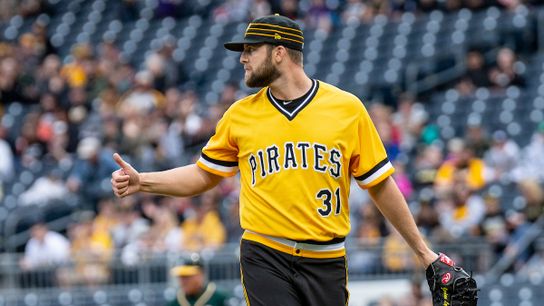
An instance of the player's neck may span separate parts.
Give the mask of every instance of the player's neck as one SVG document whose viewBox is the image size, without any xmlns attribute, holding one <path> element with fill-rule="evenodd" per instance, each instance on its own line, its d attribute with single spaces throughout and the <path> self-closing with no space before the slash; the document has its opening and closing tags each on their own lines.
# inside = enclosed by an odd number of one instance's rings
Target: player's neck
<svg viewBox="0 0 544 306">
<path fill-rule="evenodd" d="M 285 100 L 292 100 L 302 96 L 309 91 L 312 86 L 312 81 L 304 72 L 302 68 L 298 69 L 295 69 L 287 73 L 283 73 L 282 76 L 269 85 L 273 96 L 278 99 Z"/>
</svg>

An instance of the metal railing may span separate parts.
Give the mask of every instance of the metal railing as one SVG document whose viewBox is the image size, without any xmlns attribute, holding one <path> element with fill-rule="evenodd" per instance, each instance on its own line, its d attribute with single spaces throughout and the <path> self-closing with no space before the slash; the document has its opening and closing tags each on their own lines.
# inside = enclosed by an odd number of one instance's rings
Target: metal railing
<svg viewBox="0 0 544 306">
<path fill-rule="evenodd" d="M 19 264 L 23 254 L 0 254 L 0 288 L 7 289 L 26 288 L 24 289 L 61 287 L 68 288 L 108 285 L 161 284 L 170 282 L 169 270 L 187 254 L 180 253 L 140 254 L 138 261 L 129 264 L 125 263 L 119 254 L 115 254 L 111 259 L 99 261 L 77 255 L 73 261 L 51 266 L 44 266 L 32 269 L 23 269 Z M 397 278 L 410 276 L 414 271 L 421 270 L 416 259 L 408 248 L 403 246 L 399 249 L 388 251 L 383 245 L 383 240 L 376 244 L 351 240 L 347 244 L 350 279 L 356 280 L 369 279 Z M 479 240 L 456 244 L 439 244 L 432 247 L 436 250 L 446 253 L 476 273 L 485 271 L 491 266 L 491 247 Z M 240 276 L 237 243 L 214 253 L 203 254 L 206 269 L 209 279 L 216 281 L 231 281 L 238 282 Z"/>
</svg>

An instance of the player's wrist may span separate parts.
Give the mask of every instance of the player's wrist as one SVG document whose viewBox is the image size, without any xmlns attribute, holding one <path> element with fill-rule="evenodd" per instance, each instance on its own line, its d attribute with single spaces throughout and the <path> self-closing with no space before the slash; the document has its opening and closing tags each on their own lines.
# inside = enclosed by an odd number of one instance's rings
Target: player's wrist
<svg viewBox="0 0 544 306">
<path fill-rule="evenodd" d="M 438 259 L 439 255 L 434 252 L 430 250 L 427 252 L 426 252 L 421 256 L 420 257 L 421 262 L 422 262 L 424 267 L 426 268 Z"/>
</svg>

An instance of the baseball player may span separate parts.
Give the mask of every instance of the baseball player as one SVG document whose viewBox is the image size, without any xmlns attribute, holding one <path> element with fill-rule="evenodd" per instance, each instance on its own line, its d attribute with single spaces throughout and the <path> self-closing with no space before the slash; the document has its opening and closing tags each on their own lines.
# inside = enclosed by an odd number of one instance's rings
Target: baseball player
<svg viewBox="0 0 544 306">
<path fill-rule="evenodd" d="M 418 231 L 407 205 L 391 175 L 395 171 L 385 152 L 383 145 L 364 105 L 357 97 L 334 86 L 307 76 L 302 66 L 303 33 L 297 23 L 283 16 L 272 15 L 256 19 L 249 24 L 241 41 L 225 43 L 227 49 L 240 52 L 240 61 L 245 71 L 244 81 L 250 87 L 262 87 L 257 93 L 237 101 L 226 111 L 195 164 L 160 172 L 139 173 L 115 153 L 114 158 L 121 168 L 112 174 L 112 185 L 116 196 L 123 197 L 139 191 L 181 197 L 196 195 L 217 185 L 222 178 L 239 174 L 241 183 L 240 200 L 241 227 L 245 230 L 241 243 L 241 269 L 247 304 L 251 306 L 263 305 L 318 306 L 347 305 L 349 296 L 347 288 L 347 266 L 344 240 L 350 229 L 348 198 L 351 177 L 355 178 L 361 188 L 367 189 L 375 204 L 406 240 L 424 266 L 428 266 L 439 257 L 428 247 Z"/>
</svg>

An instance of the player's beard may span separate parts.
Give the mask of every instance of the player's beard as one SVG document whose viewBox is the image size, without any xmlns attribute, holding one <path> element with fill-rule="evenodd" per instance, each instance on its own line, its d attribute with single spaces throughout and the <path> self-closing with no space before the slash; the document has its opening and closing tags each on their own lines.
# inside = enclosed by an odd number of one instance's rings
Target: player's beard
<svg viewBox="0 0 544 306">
<path fill-rule="evenodd" d="M 280 73 L 278 69 L 273 65 L 272 60 L 271 53 L 271 49 L 269 49 L 267 59 L 258 67 L 257 67 L 245 82 L 248 87 L 253 88 L 258 88 L 267 86 L 280 77 Z"/>
</svg>

